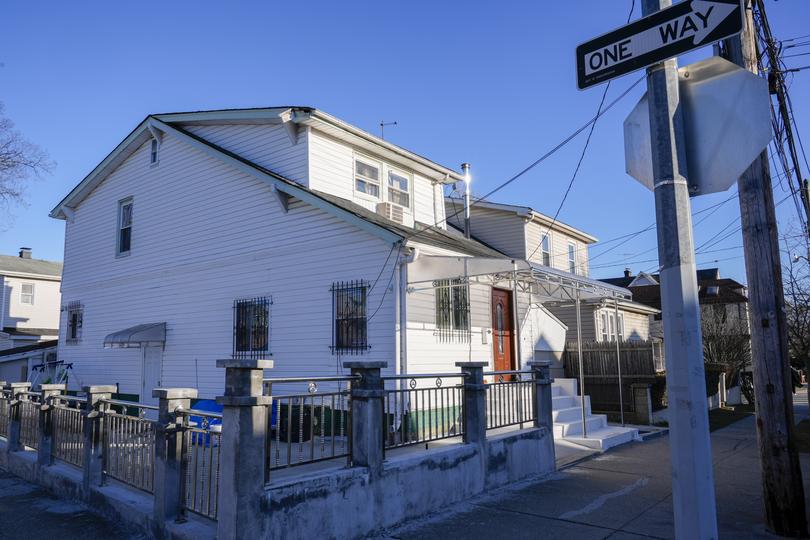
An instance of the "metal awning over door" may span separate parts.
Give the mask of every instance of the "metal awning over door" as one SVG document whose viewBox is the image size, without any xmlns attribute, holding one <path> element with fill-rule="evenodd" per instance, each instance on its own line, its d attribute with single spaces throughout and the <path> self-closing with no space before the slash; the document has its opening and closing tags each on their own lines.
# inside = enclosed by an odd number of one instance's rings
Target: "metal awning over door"
<svg viewBox="0 0 810 540">
<path fill-rule="evenodd" d="M 165 345 L 166 325 L 165 321 L 158 323 L 149 323 L 138 325 L 112 333 L 106 336 L 104 340 L 104 348 L 139 348 L 147 346 L 161 346 Z"/>
</svg>

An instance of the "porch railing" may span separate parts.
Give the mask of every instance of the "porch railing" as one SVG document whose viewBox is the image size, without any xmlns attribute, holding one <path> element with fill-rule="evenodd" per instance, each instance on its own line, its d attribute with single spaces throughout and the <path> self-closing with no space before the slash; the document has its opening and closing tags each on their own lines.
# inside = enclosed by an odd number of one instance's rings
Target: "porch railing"
<svg viewBox="0 0 810 540">
<path fill-rule="evenodd" d="M 351 399 L 350 386 L 355 377 L 343 377 L 279 378 L 264 379 L 264 394 L 271 396 L 272 400 L 267 414 L 266 469 L 268 471 L 331 459 L 345 457 L 348 461 L 351 449 Z M 291 386 L 293 391 L 284 391 Z M 329 391 L 323 392 L 322 385 Z M 306 391 L 296 391 L 305 387 Z"/>
<path fill-rule="evenodd" d="M 516 425 L 521 426 L 534 422 L 537 413 L 534 406 L 535 401 L 535 373 L 530 371 L 496 371 L 484 373 L 485 380 L 490 378 L 492 382 L 485 382 L 486 392 L 486 405 L 487 429 L 493 429 Z"/>
<path fill-rule="evenodd" d="M 82 467 L 84 456 L 84 445 L 83 420 L 81 408 L 84 398 L 65 396 L 53 396 L 50 401 L 52 408 L 52 422 L 53 436 L 52 457 L 78 467 Z"/>
<path fill-rule="evenodd" d="M 176 413 L 182 430 L 181 471 L 181 500 L 184 509 L 212 519 L 217 518 L 220 472 L 220 462 L 222 415 L 208 411 L 190 409 L 186 410 L 178 409 Z"/>
<path fill-rule="evenodd" d="M 383 397 L 384 448 L 388 449 L 418 444 L 426 444 L 431 442 L 463 435 L 463 387 L 464 373 L 444 373 L 386 376 L 382 377 L 383 381 L 396 384 L 395 388 L 385 388 Z"/>
<path fill-rule="evenodd" d="M 19 394 L 20 398 L 20 420 L 21 424 L 20 433 L 20 442 L 25 446 L 36 449 L 38 447 L 39 435 L 39 423 L 38 423 L 40 403 L 40 395 L 33 392 L 24 392 Z"/>
<path fill-rule="evenodd" d="M 102 429 L 103 445 L 103 474 L 132 486 L 151 493 L 154 485 L 154 455 L 155 421 L 157 417 L 157 406 L 140 403 L 108 399 L 104 399 L 100 401 L 106 406 L 103 415 Z"/>
</svg>

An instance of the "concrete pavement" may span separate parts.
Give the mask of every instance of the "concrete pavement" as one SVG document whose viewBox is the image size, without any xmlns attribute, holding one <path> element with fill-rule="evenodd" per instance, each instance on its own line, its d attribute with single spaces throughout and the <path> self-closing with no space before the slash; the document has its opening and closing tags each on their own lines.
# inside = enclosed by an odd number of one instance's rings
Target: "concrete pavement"
<svg viewBox="0 0 810 540">
<path fill-rule="evenodd" d="M 7 540 L 24 538 L 31 540 L 50 540 L 56 538 L 69 540 L 90 538 L 98 540 L 113 538 L 124 540 L 133 540 L 140 537 L 91 512 L 83 505 L 59 499 L 50 495 L 43 489 L 22 480 L 0 469 L 0 539 Z"/>
<path fill-rule="evenodd" d="M 645 442 L 630 443 L 556 473 L 547 479 L 510 487 L 482 496 L 444 512 L 390 531 L 382 537 L 408 539 L 437 538 L 493 539 L 498 538 L 563 538 L 592 539 L 674 538 L 668 437 L 659 437 Z M 763 523 L 759 463 L 754 420 L 753 416 L 714 432 L 711 437 L 718 509 L 720 538 L 776 538 L 765 530 Z M 800 454 L 806 494 L 810 495 L 810 454 Z M 806 395 L 796 395 L 797 421 L 808 416 Z"/>
</svg>

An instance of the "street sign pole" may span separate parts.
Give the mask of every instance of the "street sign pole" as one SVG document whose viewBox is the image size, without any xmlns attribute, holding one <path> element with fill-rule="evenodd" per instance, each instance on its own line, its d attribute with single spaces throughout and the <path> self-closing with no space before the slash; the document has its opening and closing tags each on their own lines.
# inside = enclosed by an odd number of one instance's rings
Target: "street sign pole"
<svg viewBox="0 0 810 540">
<path fill-rule="evenodd" d="M 680 539 L 717 539 L 716 506 L 709 433 L 694 247 L 686 166 L 683 119 L 679 105 L 679 86 L 676 60 L 670 59 L 647 68 L 647 85 L 659 255 L 666 363 L 674 512 L 676 537 Z M 648 16 L 671 5 L 671 0 L 642 0 L 643 15 Z"/>
</svg>

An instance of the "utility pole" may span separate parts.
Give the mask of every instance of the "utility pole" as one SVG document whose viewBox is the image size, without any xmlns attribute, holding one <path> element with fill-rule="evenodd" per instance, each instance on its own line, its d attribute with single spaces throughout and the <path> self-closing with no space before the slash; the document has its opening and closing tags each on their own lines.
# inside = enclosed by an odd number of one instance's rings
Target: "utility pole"
<svg viewBox="0 0 810 540">
<path fill-rule="evenodd" d="M 683 117 L 679 102 L 679 84 L 676 59 L 670 59 L 647 68 L 647 88 L 649 108 L 652 164 L 658 240 L 666 359 L 675 532 L 678 539 L 717 539 L 716 505 L 709 431 L 694 245 L 686 164 Z M 672 0 L 642 0 L 642 12 L 645 17 L 672 5 Z"/>
<path fill-rule="evenodd" d="M 749 292 L 751 337 L 757 433 L 762 473 L 762 490 L 767 526 L 775 533 L 784 536 L 804 537 L 808 533 L 802 475 L 794 440 L 794 421 L 787 338 L 787 326 L 776 220 L 767 149 L 753 163 L 739 179 L 738 183 L 745 261 Z M 745 24 L 742 35 L 724 41 L 728 59 L 753 73 L 758 74 L 757 50 L 751 0 L 747 0 Z M 755 0 L 761 13 L 764 7 L 761 0 Z"/>
</svg>

